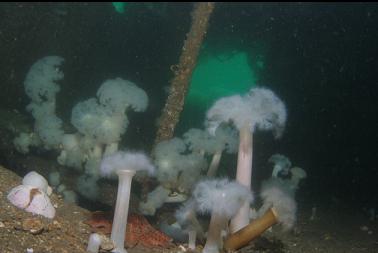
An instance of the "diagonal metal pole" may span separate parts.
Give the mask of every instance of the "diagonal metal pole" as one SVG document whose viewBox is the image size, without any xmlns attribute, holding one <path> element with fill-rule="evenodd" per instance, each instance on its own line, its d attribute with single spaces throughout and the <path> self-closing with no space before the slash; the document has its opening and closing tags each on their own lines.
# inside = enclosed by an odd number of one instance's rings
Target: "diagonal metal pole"
<svg viewBox="0 0 378 253">
<path fill-rule="evenodd" d="M 178 64 L 174 66 L 174 77 L 171 82 L 169 94 L 161 116 L 159 120 L 159 127 L 156 136 L 155 143 L 172 138 L 174 133 L 175 128 L 179 120 L 180 114 L 183 109 L 186 95 L 190 84 L 190 80 L 196 64 L 201 45 L 207 31 L 210 17 L 213 11 L 215 3 L 207 2 L 195 3 L 195 5 L 192 13 L 192 19 L 190 31 L 187 34 Z"/>
</svg>

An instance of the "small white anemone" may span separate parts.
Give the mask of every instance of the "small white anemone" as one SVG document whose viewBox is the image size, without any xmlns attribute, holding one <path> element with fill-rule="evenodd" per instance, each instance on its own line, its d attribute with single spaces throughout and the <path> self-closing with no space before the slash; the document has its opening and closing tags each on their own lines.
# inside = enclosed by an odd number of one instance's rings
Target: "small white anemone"
<svg viewBox="0 0 378 253">
<path fill-rule="evenodd" d="M 208 233 L 207 240 L 202 253 L 214 253 L 219 252 L 219 247 L 221 244 L 221 232 L 230 218 L 233 217 L 240 208 L 245 202 L 252 202 L 252 194 L 248 188 L 236 182 L 231 182 L 226 179 L 221 180 L 204 180 L 197 184 L 193 192 L 193 198 L 195 199 L 197 211 L 204 213 L 211 213 L 211 218 Z"/>
<path fill-rule="evenodd" d="M 292 186 L 292 188 L 296 190 L 297 189 L 300 182 L 302 180 L 307 177 L 307 175 L 306 171 L 299 167 L 294 167 L 290 169 L 291 174 L 292 174 L 290 182 L 291 182 Z"/>
<path fill-rule="evenodd" d="M 264 203 L 262 207 L 260 208 L 259 213 L 262 214 L 270 208 L 273 208 L 276 212 L 278 216 L 277 218 L 279 223 L 281 224 L 285 230 L 291 229 L 294 225 L 296 220 L 296 215 L 297 207 L 296 202 L 294 198 L 294 193 L 292 189 L 290 189 L 290 185 L 286 184 L 281 180 L 274 178 L 272 178 L 263 182 L 261 190 L 261 196 Z"/>
<path fill-rule="evenodd" d="M 121 135 L 125 133 L 128 125 L 128 120 L 125 114 L 119 113 L 112 113 L 111 110 L 99 104 L 93 97 L 92 99 L 87 100 L 79 103 L 73 108 L 72 113 L 71 122 L 80 132 L 86 136 L 96 139 L 99 143 L 108 144 L 120 141 Z"/>
<path fill-rule="evenodd" d="M 246 201 L 250 202 L 253 200 L 251 192 L 244 186 L 236 182 L 230 181 L 228 179 L 224 179 L 218 180 L 213 179 L 209 180 L 203 180 L 197 184 L 193 192 L 193 196 L 197 204 L 197 208 L 198 212 L 203 213 L 217 213 L 221 215 L 229 218 L 233 216 L 242 204 Z"/>
<path fill-rule="evenodd" d="M 271 156 L 268 161 L 274 164 L 274 168 L 272 173 L 272 177 L 276 177 L 276 179 L 281 171 L 284 175 L 287 175 L 291 166 L 291 161 L 286 156 L 279 154 L 275 154 Z"/>
<path fill-rule="evenodd" d="M 215 139 L 208 132 L 201 129 L 194 128 L 190 128 L 183 136 L 184 141 L 188 146 L 189 150 L 196 152 L 203 153 L 213 153 L 215 143 Z"/>
</svg>

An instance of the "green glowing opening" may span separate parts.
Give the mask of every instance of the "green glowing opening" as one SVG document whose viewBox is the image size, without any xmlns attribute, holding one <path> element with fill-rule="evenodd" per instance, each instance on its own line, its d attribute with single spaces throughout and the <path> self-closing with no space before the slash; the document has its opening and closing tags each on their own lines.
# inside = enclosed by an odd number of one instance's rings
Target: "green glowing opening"
<svg viewBox="0 0 378 253">
<path fill-rule="evenodd" d="M 248 62 L 248 58 L 246 52 L 237 52 L 229 54 L 225 54 L 217 56 L 213 56 L 200 59 L 200 60 L 193 74 L 190 89 L 187 98 L 187 105 L 196 104 L 196 105 L 200 104 L 207 108 L 211 106 L 218 98 L 238 93 L 243 93 L 247 91 L 255 84 L 257 79 Z"/>
<path fill-rule="evenodd" d="M 117 13 L 123 14 L 125 13 L 125 9 L 128 3 L 124 2 L 112 2 L 112 4 L 114 8 Z"/>
<path fill-rule="evenodd" d="M 180 128 L 193 127 L 202 127 L 202 123 L 206 112 L 212 105 L 219 98 L 236 94 L 242 94 L 247 92 L 251 87 L 255 86 L 258 79 L 257 75 L 258 71 L 264 67 L 264 62 L 262 56 L 255 56 L 252 58 L 244 51 L 230 51 L 216 56 L 212 55 L 202 54 L 198 61 L 197 65 L 192 77 L 191 83 L 180 122 Z M 191 126 L 193 122 L 196 126 Z"/>
</svg>

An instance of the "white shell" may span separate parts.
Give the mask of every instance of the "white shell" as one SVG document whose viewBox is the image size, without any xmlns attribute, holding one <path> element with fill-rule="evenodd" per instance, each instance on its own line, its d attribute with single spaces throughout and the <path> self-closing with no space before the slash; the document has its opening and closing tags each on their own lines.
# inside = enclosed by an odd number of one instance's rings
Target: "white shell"
<svg viewBox="0 0 378 253">
<path fill-rule="evenodd" d="M 31 191 L 36 188 L 31 186 L 25 185 L 19 185 L 11 190 L 7 197 L 10 202 L 17 207 L 23 209 L 28 212 L 30 212 L 34 214 L 38 214 L 51 219 L 55 217 L 55 209 L 46 193 L 40 190 L 39 190 L 31 197 Z"/>
<path fill-rule="evenodd" d="M 22 184 L 25 185 L 34 186 L 32 187 L 37 188 L 47 193 L 48 187 L 48 183 L 46 179 L 41 175 L 34 171 L 31 171 L 25 175 L 22 181 Z"/>
<path fill-rule="evenodd" d="M 31 186 L 20 185 L 15 187 L 10 191 L 10 192 L 7 197 L 10 202 L 15 206 L 22 209 L 26 208 L 30 201 L 30 192 L 33 187 Z"/>
</svg>

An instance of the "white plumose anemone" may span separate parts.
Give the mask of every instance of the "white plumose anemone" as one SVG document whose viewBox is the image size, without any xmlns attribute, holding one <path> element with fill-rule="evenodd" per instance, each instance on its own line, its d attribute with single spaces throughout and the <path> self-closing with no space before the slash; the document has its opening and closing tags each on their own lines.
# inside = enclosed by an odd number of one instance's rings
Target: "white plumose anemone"
<svg viewBox="0 0 378 253">
<path fill-rule="evenodd" d="M 62 128 L 62 120 L 56 116 L 55 112 L 56 104 L 56 94 L 61 90 L 57 82 L 65 77 L 63 73 L 59 68 L 64 60 L 62 57 L 56 56 L 47 56 L 34 63 L 28 72 L 25 79 L 24 84 L 25 91 L 27 95 L 31 100 L 30 104 L 25 108 L 31 112 L 35 120 L 34 131 L 40 141 L 35 142 L 36 138 L 24 138 L 27 136 L 23 133 L 13 141 L 18 149 L 23 153 L 27 153 L 29 150 L 29 146 L 35 146 L 43 144 L 46 149 L 51 149 L 58 148 L 59 145 L 64 132 Z"/>
<path fill-rule="evenodd" d="M 109 108 L 115 112 L 124 113 L 127 108 L 130 107 L 137 112 L 141 112 L 146 110 L 148 103 L 148 97 L 144 90 L 140 88 L 136 85 L 130 81 L 118 78 L 107 80 L 102 84 L 97 93 L 97 97 L 99 98 L 99 102 L 103 105 Z"/>
<path fill-rule="evenodd" d="M 156 145 L 153 151 L 154 162 L 157 167 L 156 175 L 160 185 L 148 194 L 146 201 L 139 204 L 139 210 L 146 215 L 154 215 L 157 208 L 161 207 L 164 203 L 181 202 L 185 201 L 190 193 L 193 186 L 197 183 L 201 176 L 201 172 L 205 170 L 207 166 L 207 162 L 203 155 L 196 152 L 192 153 L 187 153 L 186 146 L 183 140 L 178 137 L 163 141 Z"/>
<path fill-rule="evenodd" d="M 208 233 L 207 240 L 202 253 L 218 253 L 221 242 L 221 230 L 226 226 L 226 222 L 233 216 L 246 201 L 249 205 L 252 200 L 252 194 L 248 188 L 236 182 L 231 182 L 226 179 L 221 180 L 204 180 L 197 184 L 193 192 L 193 198 L 195 199 L 197 211 L 201 213 L 211 213 L 211 218 Z"/>
<path fill-rule="evenodd" d="M 38 103 L 42 103 L 47 101 L 55 103 L 55 97 L 56 93 L 60 91 L 60 87 L 55 82 L 63 79 L 64 75 L 62 71 L 60 71 L 59 67 L 64 61 L 63 57 L 55 56 L 48 56 L 43 58 L 42 58 L 34 63 L 27 74 L 24 84 L 25 90 L 27 95 L 31 98 L 33 102 Z"/>
<path fill-rule="evenodd" d="M 287 116 L 285 105 L 271 90 L 264 88 L 258 87 L 252 89 L 245 96 L 236 95 L 219 99 L 208 111 L 206 125 L 210 133 L 214 134 L 216 130 L 221 123 L 232 123 L 239 131 L 240 142 L 239 143 L 238 158 L 237 173 L 236 177 L 237 181 L 251 189 L 252 165 L 253 145 L 253 134 L 256 129 L 265 130 L 273 130 L 276 137 L 281 136 L 284 128 Z M 235 232 L 249 224 L 249 204 L 245 202 L 231 222 L 231 231 Z"/>
</svg>

